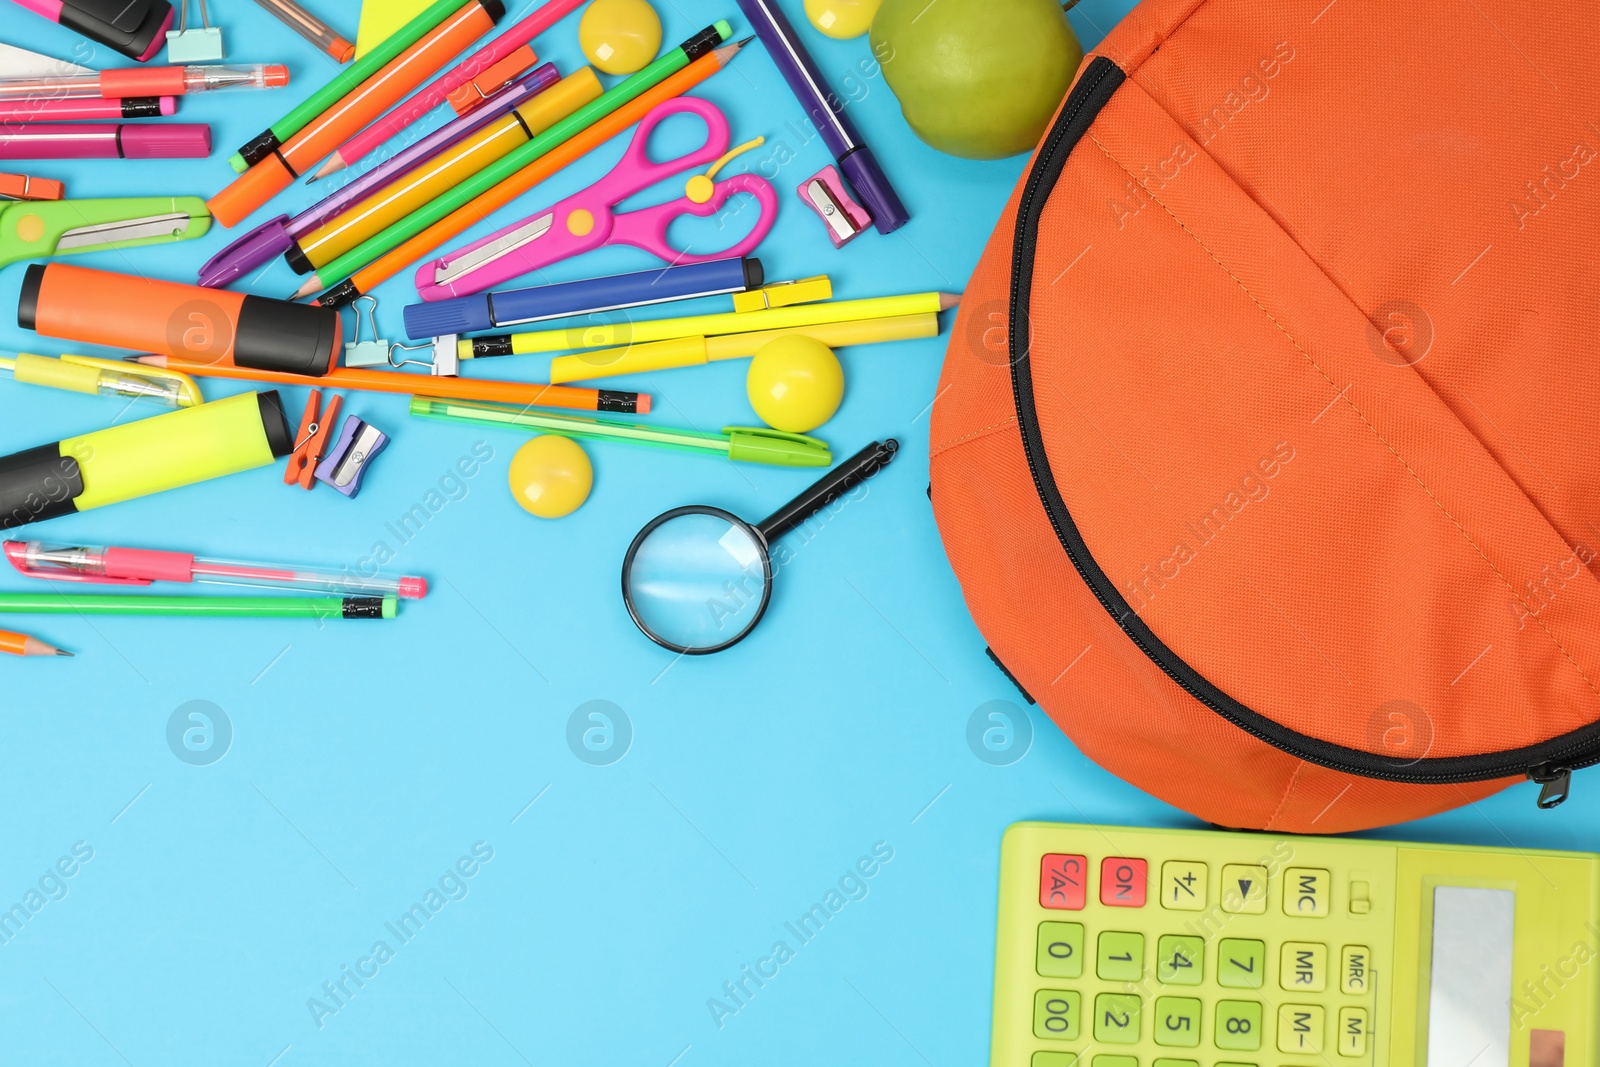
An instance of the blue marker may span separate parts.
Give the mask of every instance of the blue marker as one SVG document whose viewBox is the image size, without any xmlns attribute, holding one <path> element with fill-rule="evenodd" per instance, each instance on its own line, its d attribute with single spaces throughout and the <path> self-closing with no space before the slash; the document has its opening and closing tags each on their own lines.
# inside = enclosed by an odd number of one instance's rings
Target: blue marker
<svg viewBox="0 0 1600 1067">
<path fill-rule="evenodd" d="M 405 307 L 404 318 L 408 337 L 421 339 L 505 328 L 533 322 L 696 298 L 737 293 L 763 286 L 765 276 L 759 259 L 731 258 L 704 263 L 674 266 L 616 276 L 480 294 Z"/>
</svg>

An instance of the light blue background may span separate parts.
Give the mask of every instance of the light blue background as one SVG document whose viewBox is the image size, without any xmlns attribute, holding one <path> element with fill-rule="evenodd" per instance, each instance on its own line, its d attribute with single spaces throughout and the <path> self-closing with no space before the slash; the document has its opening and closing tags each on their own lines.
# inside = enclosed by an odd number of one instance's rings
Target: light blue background
<svg viewBox="0 0 1600 1067">
<path fill-rule="evenodd" d="M 428 575 L 436 592 L 390 624 L 17 620 L 80 658 L 6 663 L 0 907 L 19 900 L 79 841 L 94 855 L 0 952 L 0 1060 L 74 1065 L 403 1063 L 972 1065 L 987 1058 L 998 839 L 1020 818 L 1189 826 L 1193 821 L 1090 765 L 989 663 L 946 563 L 926 498 L 928 418 L 943 340 L 847 351 L 848 400 L 823 435 L 845 456 L 876 437 L 898 436 L 902 456 L 797 553 L 756 636 L 718 658 L 679 661 L 644 641 L 625 616 L 616 585 L 623 551 L 643 522 L 674 505 L 710 502 L 757 520 L 807 484 L 808 475 L 618 445 L 593 444 L 595 495 L 569 520 L 538 522 L 511 503 L 504 476 L 519 435 L 409 420 L 402 399 L 352 395 L 348 406 L 393 436 L 358 502 L 285 488 L 275 468 L 31 528 L 28 537 L 191 550 L 246 559 L 355 566 L 382 540 L 397 553 L 390 572 Z M 1024 162 L 968 163 L 938 155 L 912 138 L 882 77 L 861 75 L 867 42 L 829 42 L 805 30 L 916 218 L 891 238 L 868 235 L 836 254 L 791 189 L 830 161 L 760 46 L 702 90 L 734 118 L 736 141 L 764 134 L 797 154 L 781 172 L 782 219 L 760 253 L 773 279 L 831 273 L 841 297 L 962 287 Z M 224 157 L 334 71 L 333 64 L 245 0 L 213 3 L 233 61 L 288 61 L 297 81 L 285 92 L 190 98 L 179 117 L 215 125 L 211 161 L 32 164 L 80 196 L 216 193 L 231 176 Z M 1576 800 L 1540 814 L 1532 786 L 1385 836 L 1531 847 L 1593 847 L 1600 792 L 1580 775 Z M 742 1010 L 717 1025 L 706 1003 L 769 947 L 879 841 L 894 857 Z M 0 452 L 10 453 L 146 412 L 0 382 Z M 663 424 L 704 427 L 751 422 L 738 363 L 642 378 Z M 196 699 L 222 708 L 234 733 L 226 756 L 206 767 L 179 761 L 165 739 L 173 711 Z M 77 259 L 77 263 L 182 280 L 237 233 L 218 229 L 202 242 Z M 568 742 L 568 719 L 596 699 L 623 708 L 632 738 L 610 766 L 582 762 Z M 386 929 L 480 841 L 494 850 L 464 888 L 405 945 Z M 1032 747 L 1009 767 L 981 761 L 967 743 L 969 719 L 988 702 L 1004 701 Z M 407 544 L 386 527 L 429 495 L 480 441 L 495 457 Z M 396 953 L 319 1027 L 306 1003 L 381 939 Z M 621 155 L 617 141 L 501 215 L 500 226 L 594 181 Z M 82 43 L 40 20 L 8 12 L 3 39 L 66 57 Z M 732 3 L 660 3 L 669 42 L 736 10 Z M 1128 6 L 1123 0 L 1085 0 L 1071 19 L 1091 46 Z M 641 253 L 604 251 L 549 275 L 567 279 L 648 266 Z M 536 43 L 566 71 L 579 62 L 574 17 Z M 381 288 L 383 335 L 398 340 L 409 275 Z M 250 281 L 252 292 L 283 297 L 298 283 L 281 262 Z M 538 379 L 544 362 L 520 357 L 468 372 Z M 353 35 L 355 5 L 312 4 Z M 14 301 L 23 267 L 0 273 L 0 306 Z M 7 316 L 0 345 L 39 349 Z M 314 198 L 303 186 L 271 205 L 295 210 Z M 292 389 L 286 405 L 297 421 L 305 395 Z"/>
</svg>

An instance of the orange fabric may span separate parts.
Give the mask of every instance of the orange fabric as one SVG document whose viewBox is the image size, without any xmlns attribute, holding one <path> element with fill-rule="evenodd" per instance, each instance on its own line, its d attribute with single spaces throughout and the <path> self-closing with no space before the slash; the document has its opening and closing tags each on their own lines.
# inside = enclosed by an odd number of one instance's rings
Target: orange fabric
<svg viewBox="0 0 1600 1067">
<path fill-rule="evenodd" d="M 1095 50 L 1128 74 L 1070 154 L 1042 215 L 1033 268 L 1030 372 L 1040 431 L 1057 487 L 1094 560 L 1159 639 L 1221 692 L 1301 735 L 1399 761 L 1472 756 L 1535 745 L 1600 721 L 1600 470 L 1594 459 L 1590 342 L 1600 331 L 1600 77 L 1585 55 L 1593 14 L 1577 2 L 1558 3 L 1533 27 L 1505 0 L 1481 3 L 1479 18 L 1439 5 L 1347 0 L 1147 0 Z M 1091 758 L 1150 792 L 1223 826 L 1333 833 L 1423 816 L 1484 796 L 1518 779 L 1443 786 L 1391 783 L 1324 770 L 1249 735 L 1186 693 L 1142 652 L 1089 590 L 1066 554 L 1036 490 L 1018 427 L 1006 323 L 1018 205 L 1014 196 L 967 290 L 948 356 L 932 425 L 933 505 L 972 613 L 1000 660 Z"/>
</svg>

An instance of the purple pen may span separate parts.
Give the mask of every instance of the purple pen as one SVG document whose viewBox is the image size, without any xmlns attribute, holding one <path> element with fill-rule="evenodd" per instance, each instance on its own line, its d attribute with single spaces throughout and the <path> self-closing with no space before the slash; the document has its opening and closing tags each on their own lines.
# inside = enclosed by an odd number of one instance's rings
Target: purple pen
<svg viewBox="0 0 1600 1067">
<path fill-rule="evenodd" d="M 282 215 L 268 221 L 237 239 L 201 267 L 198 282 L 204 287 L 221 289 L 290 250 L 297 240 L 455 144 L 493 122 L 561 79 L 555 65 L 547 63 L 533 70 L 488 99 L 486 105 L 448 123 L 353 182 L 294 217 Z"/>
<path fill-rule="evenodd" d="M 778 68 L 834 156 L 840 169 L 872 216 L 879 233 L 888 234 L 909 222 L 909 215 L 878 162 L 844 112 L 845 103 L 828 88 L 815 63 L 776 0 L 736 0 Z"/>
</svg>

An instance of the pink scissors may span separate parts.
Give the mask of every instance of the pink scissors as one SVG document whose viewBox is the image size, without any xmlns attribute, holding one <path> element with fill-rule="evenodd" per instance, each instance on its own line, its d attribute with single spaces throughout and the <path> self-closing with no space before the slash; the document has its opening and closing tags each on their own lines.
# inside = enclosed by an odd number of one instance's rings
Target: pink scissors
<svg viewBox="0 0 1600 1067">
<path fill-rule="evenodd" d="M 422 265 L 415 281 L 423 301 L 436 301 L 478 293 L 557 262 L 611 244 L 630 244 L 673 264 L 691 264 L 746 255 L 758 246 L 774 225 L 778 196 L 768 181 L 752 174 L 736 174 L 720 182 L 713 182 L 716 171 L 736 154 L 762 142 L 756 141 L 729 152 L 730 126 L 717 106 L 696 97 L 679 97 L 656 106 L 642 121 L 625 156 L 606 178 L 535 216 L 501 230 L 477 242 Z M 741 192 L 753 196 L 761 209 L 751 233 L 729 249 L 710 255 L 695 255 L 672 247 L 667 241 L 670 224 L 687 215 L 710 217 Z M 697 114 L 708 127 L 704 146 L 676 159 L 658 164 L 648 156 L 648 142 L 655 128 L 672 115 Z M 614 207 L 666 178 L 706 164 L 715 164 L 709 173 L 688 179 L 685 196 L 657 206 L 619 214 Z"/>
</svg>

